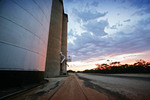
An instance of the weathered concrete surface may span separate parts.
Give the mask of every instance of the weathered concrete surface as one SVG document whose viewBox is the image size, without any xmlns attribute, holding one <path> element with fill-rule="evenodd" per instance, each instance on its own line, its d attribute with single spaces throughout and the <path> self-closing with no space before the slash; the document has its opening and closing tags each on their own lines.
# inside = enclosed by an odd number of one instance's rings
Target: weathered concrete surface
<svg viewBox="0 0 150 100">
<path fill-rule="evenodd" d="M 62 86 L 58 91 L 51 99 L 52 100 L 108 100 L 108 97 L 105 95 L 93 89 L 88 88 L 83 85 L 82 82 L 83 81 L 81 81 L 74 75 L 70 75 L 63 85 Z"/>
<path fill-rule="evenodd" d="M 6 99 L 9 100 L 48 100 L 56 93 L 54 92 L 58 92 L 57 91 L 64 82 L 65 81 L 67 77 L 59 77 L 55 78 L 47 78 L 48 81 L 50 81 L 46 84 L 44 84 L 31 90 L 32 91 L 29 91 L 18 96 L 17 96 L 14 98 Z"/>
<path fill-rule="evenodd" d="M 52 3 L 52 7 L 51 18 L 50 23 L 49 38 L 48 42 L 47 57 L 46 62 L 45 73 L 45 77 L 51 77 L 58 76 L 60 73 L 60 63 L 61 55 L 60 57 L 59 52 L 61 52 L 61 43 L 62 31 L 63 9 L 63 5 L 61 0 L 53 0 Z"/>
<path fill-rule="evenodd" d="M 68 19 L 68 15 L 67 14 L 63 14 L 63 24 L 62 37 L 62 43 L 61 50 L 63 54 L 67 57 L 67 27 Z"/>
<path fill-rule="evenodd" d="M 71 75 L 65 82 L 63 85 L 58 91 L 51 99 L 52 100 L 86 100 L 86 99 L 83 93 L 81 88 L 73 75 Z"/>
<path fill-rule="evenodd" d="M 91 88 L 87 87 L 83 84 L 84 82 L 84 81 L 77 78 L 75 74 L 72 74 L 68 77 L 63 77 L 51 78 L 47 78 L 49 81 L 49 83 L 45 85 L 38 87 L 30 92 L 26 93 L 23 95 L 21 95 L 13 99 L 12 98 L 8 100 L 108 100 L 108 96 L 105 94 L 99 92 Z M 111 98 L 110 100 L 116 100 L 112 98 Z"/>
<path fill-rule="evenodd" d="M 67 14 L 63 14 L 63 24 L 62 28 L 63 26 L 62 33 L 62 38 L 61 51 L 65 57 L 66 59 L 61 65 L 61 67 L 62 73 L 66 73 L 67 71 L 66 67 L 67 69 L 66 65 L 67 59 L 67 27 L 68 19 L 68 15 Z"/>
</svg>

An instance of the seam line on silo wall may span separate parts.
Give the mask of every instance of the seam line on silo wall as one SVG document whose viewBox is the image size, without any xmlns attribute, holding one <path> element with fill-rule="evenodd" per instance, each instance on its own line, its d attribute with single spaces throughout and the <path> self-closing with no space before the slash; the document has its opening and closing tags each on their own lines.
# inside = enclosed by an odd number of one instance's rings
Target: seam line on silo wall
<svg viewBox="0 0 150 100">
<path fill-rule="evenodd" d="M 42 23 L 40 23 L 40 21 L 36 19 L 38 18 L 35 17 L 28 11 L 18 4 L 19 3 L 17 3 L 13 1 L 15 0 L 11 1 L 12 2 L 22 9 L 28 13 L 30 14 L 28 15 L 30 15 L 36 20 L 38 21 L 36 22 L 39 22 L 41 25 L 41 27 L 42 25 L 45 30 L 44 30 L 46 33 L 46 29 L 45 28 Z M 38 9 L 39 7 L 40 9 L 46 18 L 46 19 L 48 22 L 47 17 L 39 5 L 35 2 L 33 1 L 35 0 L 31 0 L 37 5 Z M 36 36 L 45 43 L 46 42 L 42 40 L 39 36 L 34 33 L 29 30 L 29 32 L 33 33 L 34 34 L 36 35 L 34 36 Z M 28 28 L 22 27 L 26 29 Z M 17 24 L 19 25 L 18 22 Z M 22 26 L 21 24 L 20 26 Z M 49 33 L 49 30 L 48 31 Z"/>
<path fill-rule="evenodd" d="M 31 34 L 35 36 L 41 41 L 45 44 L 47 44 L 43 42 L 42 39 L 40 39 L 37 35 L 33 33 L 29 30 L 18 24 L 13 21 L 8 19 L 1 16 L 0 17 L 2 18 L 20 27 L 23 29 L 24 29 L 31 33 Z M 45 57 L 45 55 L 43 55 L 35 51 L 33 51 L 29 49 L 16 45 L 12 45 L 23 49 L 25 49 L 32 52 L 40 54 L 40 55 Z M 6 44 L 10 44 L 9 45 L 12 43 L 5 42 L 0 40 L 2 42 Z"/>
<path fill-rule="evenodd" d="M 0 43 L 2 43 L 6 45 L 10 45 L 16 47 L 27 50 L 28 51 L 38 54 L 44 57 L 46 56 L 40 54 L 40 53 L 30 50 L 26 48 L 21 47 L 10 43 L 6 42 L 0 40 Z"/>
<path fill-rule="evenodd" d="M 13 23 L 17 25 L 26 30 L 38 38 L 45 44 L 46 44 L 45 41 L 44 41 L 37 35 L 26 28 L 19 24 L 9 19 L 2 16 L 0 16 L 0 17 Z"/>
<path fill-rule="evenodd" d="M 39 22 L 41 24 L 41 26 L 43 26 L 43 27 L 46 30 L 46 28 L 44 26 L 37 18 L 31 13 L 29 11 L 22 7 L 21 5 L 14 1 L 14 0 L 11 1 L 27 12 L 26 12 L 29 13 L 34 19 L 36 19 L 38 23 Z M 47 17 L 45 16 L 47 21 Z M 35 3 L 37 6 L 40 7 Z M 42 10 L 41 10 L 43 12 Z M 41 9 L 41 8 L 40 9 Z M 45 15 L 45 14 L 44 14 Z"/>
<path fill-rule="evenodd" d="M 33 0 L 3 0 L 0 4 L 1 5 L 0 10 L 1 14 L 0 15 L 0 32 L 1 30 L 0 37 L 0 53 L 1 57 L 0 58 L 2 62 L 0 62 L 0 65 L 7 69 L 21 70 L 26 71 L 36 71 L 34 70 L 40 71 L 44 71 L 46 57 L 47 43 L 49 33 L 49 29 L 52 1 L 50 0 L 34 0 L 34 3 Z M 48 22 L 47 20 L 48 17 Z"/>
<path fill-rule="evenodd" d="M 41 10 L 46 17 L 47 21 L 49 21 L 43 10 L 38 4 L 36 1 L 32 0 L 34 3 L 35 1 L 35 3 Z"/>
</svg>

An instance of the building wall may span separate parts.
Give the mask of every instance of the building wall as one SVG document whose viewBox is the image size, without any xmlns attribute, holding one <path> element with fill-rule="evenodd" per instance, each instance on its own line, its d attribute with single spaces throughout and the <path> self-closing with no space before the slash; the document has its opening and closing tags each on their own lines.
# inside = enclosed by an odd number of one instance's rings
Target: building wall
<svg viewBox="0 0 150 100">
<path fill-rule="evenodd" d="M 52 77 L 60 75 L 60 63 L 61 57 L 59 53 L 61 52 L 61 44 L 62 32 L 62 28 L 63 12 L 63 5 L 62 0 L 53 0 L 52 4 L 52 8 L 51 19 L 50 24 L 49 39 L 48 43 L 47 56 L 46 62 L 45 73 L 45 77 Z"/>
<path fill-rule="evenodd" d="M 8 74 L 7 70 L 8 72 L 9 70 L 9 75 L 6 75 L 5 78 L 10 78 L 7 76 L 13 76 L 14 74 L 11 75 L 11 71 L 16 71 L 15 75 L 18 76 L 17 71 L 33 71 L 37 73 L 38 72 L 43 72 L 41 75 L 44 73 L 45 69 L 46 56 L 48 40 L 49 29 L 50 19 L 51 14 L 52 0 L 0 0 L 0 70 L 1 74 L 0 78 L 4 78 L 3 74 Z M 42 79 L 42 76 L 39 77 Z"/>
<path fill-rule="evenodd" d="M 45 69 L 45 64 L 47 48 L 48 35 L 51 10 L 51 0 L 1 0 L 0 3 L 0 54 L 0 70 L 17 70 L 44 71 Z"/>
<path fill-rule="evenodd" d="M 62 66 L 62 74 L 67 72 L 66 71 L 67 66 L 66 68 L 67 56 L 67 27 L 68 19 L 68 15 L 67 14 L 63 14 L 63 23 L 62 36 L 62 41 L 61 50 L 62 52 L 65 56 L 66 60 L 62 63 L 61 68 Z"/>
</svg>

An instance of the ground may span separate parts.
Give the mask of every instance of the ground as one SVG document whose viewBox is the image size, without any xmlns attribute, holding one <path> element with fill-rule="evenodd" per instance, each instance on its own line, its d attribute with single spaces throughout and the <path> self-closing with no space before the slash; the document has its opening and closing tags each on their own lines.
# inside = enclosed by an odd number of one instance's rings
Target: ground
<svg viewBox="0 0 150 100">
<path fill-rule="evenodd" d="M 69 76 L 65 77 L 47 78 L 48 81 L 50 81 L 46 84 L 40 85 L 40 86 L 33 89 L 32 90 L 9 99 L 10 100 L 147 100 L 150 98 L 150 94 L 149 92 L 150 88 L 149 83 L 150 85 L 150 76 L 149 74 L 143 75 L 145 74 L 111 74 L 107 75 L 103 74 L 91 74 L 75 73 L 77 74 L 71 73 L 73 74 L 69 74 Z"/>
</svg>

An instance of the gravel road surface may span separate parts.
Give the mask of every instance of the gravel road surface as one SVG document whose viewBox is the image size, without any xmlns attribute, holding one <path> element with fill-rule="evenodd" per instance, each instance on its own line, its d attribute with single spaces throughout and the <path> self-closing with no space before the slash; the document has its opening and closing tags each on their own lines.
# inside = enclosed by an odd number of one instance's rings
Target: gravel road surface
<svg viewBox="0 0 150 100">
<path fill-rule="evenodd" d="M 84 81 L 84 85 L 87 87 L 94 89 L 102 93 L 105 93 L 111 99 L 113 96 L 115 99 L 122 100 L 150 100 L 150 74 L 88 74 L 79 73 L 75 74 L 77 75 L 79 79 Z"/>
</svg>

